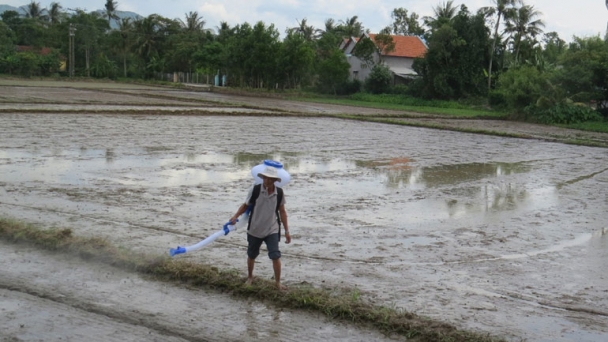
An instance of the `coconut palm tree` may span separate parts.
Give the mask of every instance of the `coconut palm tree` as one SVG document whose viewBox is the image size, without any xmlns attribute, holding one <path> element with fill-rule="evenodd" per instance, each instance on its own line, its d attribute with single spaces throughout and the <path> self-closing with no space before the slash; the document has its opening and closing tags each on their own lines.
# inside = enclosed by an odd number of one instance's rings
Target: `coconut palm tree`
<svg viewBox="0 0 608 342">
<path fill-rule="evenodd" d="M 498 34 L 498 30 L 500 22 L 503 17 L 508 20 L 512 18 L 516 10 L 514 6 L 520 0 L 492 0 L 494 6 L 490 7 L 485 7 L 480 10 L 489 15 L 496 15 L 496 21 L 494 29 L 494 37 L 491 50 L 488 71 L 488 91 L 490 90 L 491 86 L 493 59 L 495 52 L 497 42 L 499 38 Z"/>
<path fill-rule="evenodd" d="M 305 18 L 300 21 L 298 21 L 298 25 L 299 26 L 288 29 L 289 32 L 294 33 L 298 33 L 302 35 L 307 41 L 311 41 L 314 39 L 316 31 L 312 25 L 307 25 L 307 19 Z"/>
<path fill-rule="evenodd" d="M 515 11 L 512 18 L 506 22 L 506 32 L 510 33 L 514 40 L 515 60 L 518 60 L 521 44 L 523 40 L 529 39 L 533 39 L 538 35 L 543 33 L 542 27 L 546 26 L 543 21 L 544 20 L 537 18 L 543 14 L 534 8 L 534 6 L 528 5 L 524 5 Z"/>
<path fill-rule="evenodd" d="M 121 52 L 123 55 L 123 72 L 125 79 L 127 76 L 127 56 L 129 51 L 132 44 L 131 38 L 134 26 L 132 22 L 131 23 L 131 18 L 122 18 L 118 25 L 118 31 L 120 35 L 121 39 Z"/>
<path fill-rule="evenodd" d="M 426 26 L 428 26 L 431 30 L 435 30 L 444 25 L 442 24 L 450 23 L 457 14 L 458 8 L 453 5 L 453 0 L 450 0 L 446 2 L 433 8 L 434 17 L 426 16 L 422 18 Z"/>
<path fill-rule="evenodd" d="M 226 41 L 228 38 L 234 34 L 235 28 L 231 28 L 229 24 L 224 21 L 220 21 L 220 26 L 216 26 L 217 33 L 216 37 L 217 41 L 222 42 Z"/>
<path fill-rule="evenodd" d="M 39 2 L 35 2 L 32 0 L 30 3 L 25 6 L 25 16 L 28 18 L 34 19 L 35 20 L 46 21 L 47 17 L 44 13 L 45 9 L 41 7 Z"/>
<path fill-rule="evenodd" d="M 189 13 L 185 14 L 185 21 L 178 19 L 179 24 L 185 31 L 192 32 L 201 32 L 208 31 L 204 27 L 206 23 L 202 16 L 199 16 L 198 12 L 194 12 L 190 11 Z"/>
<path fill-rule="evenodd" d="M 138 55 L 147 63 L 156 55 L 160 44 L 158 32 L 160 23 L 158 15 L 153 14 L 136 21 L 133 24 L 134 33 L 136 37 L 135 44 L 135 49 Z"/>
<path fill-rule="evenodd" d="M 324 25 L 324 29 L 323 31 L 324 33 L 335 32 L 336 28 L 337 28 L 336 25 L 335 21 L 333 18 L 329 18 L 325 20 Z"/>
<path fill-rule="evenodd" d="M 340 20 L 340 24 L 336 29 L 341 33 L 343 37 L 360 37 L 364 33 L 364 29 L 362 23 L 358 21 L 358 16 L 348 17 L 345 21 Z"/>
<path fill-rule="evenodd" d="M 315 39 L 319 39 L 325 35 L 325 34 L 336 33 L 337 31 L 337 27 L 335 23 L 335 19 L 329 18 L 325 20 L 323 29 L 319 28 L 315 30 Z"/>
<path fill-rule="evenodd" d="M 60 4 L 56 2 L 51 2 L 50 7 L 47 12 L 48 12 L 48 19 L 52 26 L 61 22 L 65 16 L 65 13 L 61 10 L 63 9 L 61 5 Z"/>
<path fill-rule="evenodd" d="M 119 19 L 118 15 L 116 14 L 117 10 L 117 1 L 107 0 L 105 6 L 105 8 L 104 15 L 108 17 L 108 24 L 110 25 L 112 19 L 117 20 Z"/>
</svg>

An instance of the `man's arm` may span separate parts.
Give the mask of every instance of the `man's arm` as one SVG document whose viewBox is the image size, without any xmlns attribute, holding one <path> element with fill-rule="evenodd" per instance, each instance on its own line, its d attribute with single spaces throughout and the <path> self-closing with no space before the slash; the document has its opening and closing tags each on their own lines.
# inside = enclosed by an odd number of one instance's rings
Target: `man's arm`
<svg viewBox="0 0 608 342">
<path fill-rule="evenodd" d="M 232 217 L 230 219 L 231 224 L 236 224 L 238 217 L 239 217 L 247 210 L 248 206 L 246 203 L 243 203 L 238 209 L 235 215 Z"/>
<path fill-rule="evenodd" d="M 279 213 L 281 221 L 283 225 L 285 232 L 286 243 L 289 244 L 291 241 L 291 236 L 290 236 L 288 220 L 287 213 L 285 207 L 285 205 L 280 205 L 279 209 Z"/>
</svg>

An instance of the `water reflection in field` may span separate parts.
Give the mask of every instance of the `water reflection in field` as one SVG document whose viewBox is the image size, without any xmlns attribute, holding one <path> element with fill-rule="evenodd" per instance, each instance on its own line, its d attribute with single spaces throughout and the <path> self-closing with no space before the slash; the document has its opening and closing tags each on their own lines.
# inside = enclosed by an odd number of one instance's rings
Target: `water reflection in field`
<svg viewBox="0 0 608 342">
<path fill-rule="evenodd" d="M 535 188 L 519 180 L 515 181 L 509 176 L 528 173 L 532 167 L 524 163 L 475 163 L 419 167 L 414 160 L 407 158 L 396 158 L 379 161 L 364 161 L 339 158 L 320 160 L 307 155 L 259 154 L 238 153 L 233 155 L 218 153 L 199 153 L 192 151 L 181 154 L 162 147 L 148 147 L 139 153 L 120 155 L 112 149 L 90 149 L 82 148 L 71 151 L 50 150 L 46 151 L 37 148 L 31 152 L 3 150 L 0 155 L 0 173 L 6 181 L 25 181 L 53 183 L 60 185 L 82 185 L 105 180 L 125 185 L 141 185 L 159 187 L 173 187 L 218 184 L 246 179 L 252 167 L 267 159 L 284 161 L 284 167 L 293 175 L 292 179 L 297 183 L 298 177 L 314 179 L 326 191 L 337 190 L 344 195 L 356 198 L 358 192 L 378 196 L 397 191 L 414 193 L 430 189 L 439 190 L 442 194 L 441 198 L 425 196 L 402 204 L 403 212 L 416 213 L 407 219 L 412 221 L 443 217 L 460 217 L 467 214 L 511 210 L 523 205 L 527 208 L 542 207 L 555 202 L 555 189 L 551 187 Z"/>
</svg>

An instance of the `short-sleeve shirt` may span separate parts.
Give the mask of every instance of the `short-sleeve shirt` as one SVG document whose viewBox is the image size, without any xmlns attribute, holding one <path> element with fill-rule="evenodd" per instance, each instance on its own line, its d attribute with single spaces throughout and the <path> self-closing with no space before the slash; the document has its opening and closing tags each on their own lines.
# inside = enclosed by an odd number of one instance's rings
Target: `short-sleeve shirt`
<svg viewBox="0 0 608 342">
<path fill-rule="evenodd" d="M 278 196 L 278 191 L 276 187 L 274 192 L 269 195 L 267 189 L 262 185 L 254 208 L 249 227 L 248 234 L 258 238 L 264 238 L 269 235 L 274 234 L 279 232 L 279 226 L 277 220 L 277 216 L 276 212 Z M 244 204 L 251 205 L 250 200 L 253 193 L 253 185 L 249 190 L 249 191 Z M 282 206 L 286 203 L 284 195 L 281 204 Z"/>
</svg>

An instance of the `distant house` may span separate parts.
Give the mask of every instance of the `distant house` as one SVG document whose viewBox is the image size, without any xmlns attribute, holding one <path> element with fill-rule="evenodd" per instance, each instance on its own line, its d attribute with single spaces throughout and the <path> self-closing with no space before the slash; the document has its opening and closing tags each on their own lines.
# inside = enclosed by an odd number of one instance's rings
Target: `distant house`
<svg viewBox="0 0 608 342">
<path fill-rule="evenodd" d="M 27 46 L 17 45 L 16 48 L 16 52 L 31 52 L 42 56 L 46 56 L 52 52 L 51 48 L 45 47 L 39 48 L 31 46 Z M 59 71 L 65 71 L 67 62 L 66 58 L 62 55 L 59 58 L 60 64 L 58 72 Z"/>
<path fill-rule="evenodd" d="M 393 84 L 404 84 L 418 75 L 412 68 L 413 63 L 416 58 L 422 58 L 426 54 L 427 48 L 426 44 L 418 37 L 414 36 L 409 36 L 391 35 L 394 45 L 394 49 L 387 52 L 383 51 L 376 39 L 377 34 L 369 34 L 365 33 L 359 38 L 352 37 L 344 41 L 340 46 L 346 55 L 350 66 L 351 79 L 358 79 L 362 81 L 367 78 L 371 70 L 371 66 L 368 66 L 364 61 L 351 54 L 356 44 L 365 38 L 369 38 L 379 46 L 378 50 L 373 57 L 374 63 L 383 63 L 390 69 L 394 76 L 394 80 Z"/>
<path fill-rule="evenodd" d="M 351 54 L 354 47 L 359 40 L 360 39 L 355 37 L 351 37 L 349 38 L 344 38 L 340 46 L 340 48 L 344 53 L 348 55 Z"/>
<path fill-rule="evenodd" d="M 38 48 L 31 46 L 27 46 L 17 45 L 16 48 L 16 52 L 32 52 L 41 55 L 48 55 L 51 51 L 51 49 L 47 47 Z"/>
</svg>

